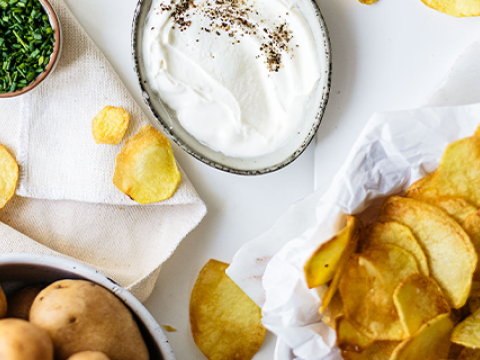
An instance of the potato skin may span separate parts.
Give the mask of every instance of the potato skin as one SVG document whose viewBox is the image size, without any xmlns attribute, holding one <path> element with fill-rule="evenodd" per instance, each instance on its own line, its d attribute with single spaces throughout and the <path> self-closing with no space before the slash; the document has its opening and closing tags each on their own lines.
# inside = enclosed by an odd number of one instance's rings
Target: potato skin
<svg viewBox="0 0 480 360">
<path fill-rule="evenodd" d="M 110 360 L 104 353 L 96 351 L 83 351 L 85 352 L 80 352 L 73 355 L 68 358 L 67 360 Z"/>
<path fill-rule="evenodd" d="M 112 360 L 149 360 L 148 351 L 137 324 L 131 312 L 116 296 L 106 289 L 89 281 L 79 280 L 60 280 L 43 289 L 34 300 L 30 313 L 30 321 L 48 332 L 53 341 L 56 360 L 65 360 L 76 352 L 89 351 L 99 351 L 104 353 Z"/>
<path fill-rule="evenodd" d="M 10 318 L 0 320 L 0 359 L 17 360 L 53 360 L 54 358 L 52 341 L 45 331 L 30 323 L 24 320 Z"/>
<path fill-rule="evenodd" d="M 2 288 L 0 286 L 0 319 L 4 317 L 6 317 L 5 316 L 7 312 L 7 301 L 6 296 Z"/>
<path fill-rule="evenodd" d="M 44 287 L 43 285 L 37 285 L 35 286 L 30 286 L 22 289 L 12 294 L 7 297 L 8 307 L 6 317 L 11 318 L 18 318 L 28 320 L 31 306 L 35 298 L 38 294 Z"/>
</svg>

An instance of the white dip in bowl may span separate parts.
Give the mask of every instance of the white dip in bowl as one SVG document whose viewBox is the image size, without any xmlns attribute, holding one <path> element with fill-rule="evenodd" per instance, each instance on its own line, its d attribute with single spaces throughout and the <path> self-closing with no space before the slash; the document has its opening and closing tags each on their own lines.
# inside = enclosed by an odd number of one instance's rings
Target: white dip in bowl
<svg viewBox="0 0 480 360">
<path fill-rule="evenodd" d="M 181 125 L 201 143 L 228 156 L 242 158 L 254 157 L 272 153 L 288 142 L 301 126 L 311 97 L 321 77 L 318 54 L 310 27 L 292 0 L 153 0 L 144 28 L 142 48 L 146 76 L 150 86 L 176 115 Z"/>
</svg>

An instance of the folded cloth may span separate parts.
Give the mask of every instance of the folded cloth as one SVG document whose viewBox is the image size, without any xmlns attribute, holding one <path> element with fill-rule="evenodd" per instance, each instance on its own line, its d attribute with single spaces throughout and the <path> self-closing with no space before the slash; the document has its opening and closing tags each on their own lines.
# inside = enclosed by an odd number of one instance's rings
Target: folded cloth
<svg viewBox="0 0 480 360">
<path fill-rule="evenodd" d="M 141 300 L 145 300 L 152 291 L 162 263 L 170 256 L 183 238 L 199 223 L 206 213 L 206 207 L 185 175 L 173 197 L 161 203 L 143 206 L 137 204 L 115 187 L 112 182 L 116 157 L 127 139 L 149 122 L 122 83 L 104 56 L 81 27 L 62 0 L 50 0 L 61 21 L 63 36 L 63 49 L 59 63 L 53 74 L 33 91 L 21 97 L 1 101 L 0 124 L 0 140 L 15 156 L 20 166 L 20 175 L 15 197 L 0 212 L 0 248 L 2 253 L 21 252 L 34 252 L 64 256 L 81 261 L 101 271 L 131 291 Z M 97 145 L 92 136 L 91 123 L 95 115 L 106 105 L 124 107 L 131 115 L 130 125 L 122 142 L 117 145 Z"/>
<path fill-rule="evenodd" d="M 376 114 L 371 118 L 355 144 L 346 162 L 334 179 L 326 192 L 324 187 L 292 206 L 269 231 L 245 244 L 235 255 L 227 273 L 254 301 L 262 307 L 264 324 L 285 344 L 292 349 L 298 360 L 341 360 L 340 354 L 334 349 L 335 337 L 332 330 L 320 322 L 321 317 L 318 313 L 319 296 L 316 290 L 308 290 L 303 276 L 303 264 L 317 246 L 340 229 L 343 212 L 356 213 L 360 212 L 375 199 L 396 193 L 427 172 L 435 170 L 446 145 L 456 139 L 472 135 L 480 121 L 480 40 L 472 45 L 461 55 L 445 78 L 425 103 L 425 108 Z M 428 108 L 431 106 L 441 106 L 444 108 Z"/>
</svg>

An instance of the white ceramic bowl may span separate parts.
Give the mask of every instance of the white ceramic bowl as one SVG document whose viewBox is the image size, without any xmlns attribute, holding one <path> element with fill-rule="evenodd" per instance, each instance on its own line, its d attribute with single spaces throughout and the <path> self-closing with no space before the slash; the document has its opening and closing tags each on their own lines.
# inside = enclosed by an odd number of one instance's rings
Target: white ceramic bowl
<svg viewBox="0 0 480 360">
<path fill-rule="evenodd" d="M 35 254 L 0 254 L 0 284 L 7 294 L 29 285 L 43 283 L 47 284 L 62 279 L 81 279 L 91 281 L 109 290 L 124 302 L 130 309 L 134 315 L 138 323 L 149 350 L 151 360 L 175 360 L 175 357 L 166 337 L 161 328 L 143 305 L 131 294 L 106 276 L 88 267 L 73 261 L 57 257 Z"/>
<path fill-rule="evenodd" d="M 142 51 L 143 32 L 146 19 L 152 4 L 152 0 L 139 0 L 134 17 L 132 32 L 132 52 L 134 63 L 134 69 L 136 73 L 142 90 L 143 98 L 162 127 L 179 146 L 197 159 L 215 168 L 229 172 L 244 175 L 255 175 L 267 173 L 281 169 L 296 159 L 306 148 L 312 140 L 320 124 L 329 98 L 331 71 L 330 43 L 327 28 L 319 9 L 314 0 L 296 0 L 296 4 L 304 16 L 312 31 L 313 37 L 317 46 L 319 62 L 322 76 L 317 88 L 311 97 L 309 106 L 305 114 L 303 123 L 291 140 L 275 152 L 263 156 L 248 158 L 239 158 L 227 156 L 204 145 L 191 135 L 183 128 L 173 112 L 166 106 L 148 84 L 144 66 Z"/>
</svg>

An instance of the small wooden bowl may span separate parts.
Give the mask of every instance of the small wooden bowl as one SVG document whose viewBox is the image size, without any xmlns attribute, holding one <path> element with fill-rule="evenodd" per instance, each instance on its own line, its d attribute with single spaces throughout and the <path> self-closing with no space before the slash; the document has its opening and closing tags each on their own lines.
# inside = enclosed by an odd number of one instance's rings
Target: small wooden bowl
<svg viewBox="0 0 480 360">
<path fill-rule="evenodd" d="M 18 91 L 4 93 L 0 93 L 0 98 L 11 98 L 19 96 L 24 94 L 35 88 L 37 86 L 42 82 L 52 73 L 58 62 L 60 57 L 62 45 L 62 34 L 60 21 L 55 11 L 52 6 L 48 0 L 39 0 L 44 9 L 49 17 L 49 21 L 54 31 L 54 39 L 55 39 L 53 52 L 50 57 L 50 61 L 47 67 L 36 79 L 36 80 L 24 88 Z"/>
</svg>

